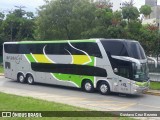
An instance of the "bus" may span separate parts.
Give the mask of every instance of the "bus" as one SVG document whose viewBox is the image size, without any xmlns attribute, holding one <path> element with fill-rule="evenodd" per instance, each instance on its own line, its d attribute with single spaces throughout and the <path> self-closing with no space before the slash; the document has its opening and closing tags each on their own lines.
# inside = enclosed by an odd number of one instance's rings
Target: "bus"
<svg viewBox="0 0 160 120">
<path fill-rule="evenodd" d="M 78 40 L 36 41 L 7 42 L 4 43 L 3 52 L 4 71 L 5 77 L 11 79 L 16 80 L 21 83 L 27 83 L 31 85 L 35 83 L 42 83 L 73 87 L 81 88 L 87 92 L 92 92 L 96 89 L 103 95 L 109 94 L 110 92 L 114 92 L 130 94 L 137 94 L 142 93 L 148 90 L 150 85 L 149 78 L 149 72 L 147 64 L 147 58 L 143 49 L 139 42 L 133 40 L 119 39 L 104 39 L 90 39 Z"/>
</svg>

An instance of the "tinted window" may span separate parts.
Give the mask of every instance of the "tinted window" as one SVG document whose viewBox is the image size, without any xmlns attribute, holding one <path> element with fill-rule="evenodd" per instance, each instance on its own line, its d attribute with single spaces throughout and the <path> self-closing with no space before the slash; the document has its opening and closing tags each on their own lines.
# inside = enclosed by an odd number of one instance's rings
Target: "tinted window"
<svg viewBox="0 0 160 120">
<path fill-rule="evenodd" d="M 99 57 L 102 58 L 102 56 L 98 46 L 97 43 L 71 43 L 72 46 L 71 46 L 67 43 L 58 43 L 54 44 L 49 44 L 47 45 L 45 51 L 46 49 L 46 54 L 60 54 L 64 55 L 62 54 L 66 55 L 64 54 L 68 55 L 69 54 L 68 51 L 73 55 L 83 55 L 84 53 L 85 52 L 91 56 Z"/>
<path fill-rule="evenodd" d="M 118 41 L 111 40 L 113 41 L 106 40 L 108 41 L 103 40 L 101 41 L 104 48 L 107 53 L 108 51 L 111 55 L 122 56 L 128 56 L 128 53 L 124 44 L 122 43 L 124 42 Z"/>
<path fill-rule="evenodd" d="M 129 52 L 129 55 L 134 58 L 139 59 L 145 59 L 146 58 L 145 53 L 143 49 L 139 43 L 137 42 L 126 42 L 126 45 Z"/>
<path fill-rule="evenodd" d="M 102 58 L 102 56 L 99 48 L 97 44 L 98 43 L 73 43 L 72 45 L 77 48 L 81 50 L 84 50 L 86 52 L 91 56 L 99 57 Z"/>
<path fill-rule="evenodd" d="M 72 46 L 71 46 L 67 43 L 58 43 L 42 44 L 5 44 L 4 47 L 6 53 L 17 54 L 31 54 L 29 53 L 36 54 L 43 54 L 43 50 L 45 47 L 45 53 L 47 54 L 64 55 L 68 55 L 69 53 L 69 52 L 73 55 L 81 55 L 85 54 L 81 51 L 83 51 L 87 53 L 91 56 L 99 57 L 102 58 L 102 56 L 98 46 L 97 43 L 90 43 L 84 42 L 86 43 L 71 43 Z"/>
<path fill-rule="evenodd" d="M 16 44 L 5 44 L 4 47 L 5 52 L 8 53 L 18 53 L 19 49 L 18 45 Z"/>
</svg>

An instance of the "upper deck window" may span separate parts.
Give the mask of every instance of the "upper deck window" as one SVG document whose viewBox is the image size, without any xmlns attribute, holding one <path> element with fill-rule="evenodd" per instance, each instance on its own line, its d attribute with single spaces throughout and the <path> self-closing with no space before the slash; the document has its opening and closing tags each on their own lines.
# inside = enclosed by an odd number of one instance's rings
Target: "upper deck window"
<svg viewBox="0 0 160 120">
<path fill-rule="evenodd" d="M 106 52 L 108 52 L 112 55 L 121 56 L 131 57 L 137 59 L 146 59 L 146 57 L 145 53 L 143 49 L 139 43 L 139 42 L 127 40 L 101 40 L 101 42 Z"/>
<path fill-rule="evenodd" d="M 140 42 L 126 42 L 126 45 L 129 52 L 130 57 L 132 57 L 138 59 L 146 59 L 146 57 L 145 53 L 143 49 L 139 43 Z"/>
<path fill-rule="evenodd" d="M 128 56 L 128 53 L 126 48 L 124 44 L 122 43 L 124 42 L 119 41 L 109 40 L 107 41 L 103 40 L 101 41 L 104 48 L 107 53 L 108 51 L 111 55 L 122 56 Z"/>
</svg>

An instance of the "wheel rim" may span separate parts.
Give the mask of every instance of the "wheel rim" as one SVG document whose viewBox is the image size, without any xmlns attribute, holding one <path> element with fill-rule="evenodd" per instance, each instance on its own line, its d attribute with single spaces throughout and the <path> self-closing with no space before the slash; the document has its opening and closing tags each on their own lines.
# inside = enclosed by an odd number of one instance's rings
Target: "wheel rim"
<svg viewBox="0 0 160 120">
<path fill-rule="evenodd" d="M 85 89 L 86 91 L 90 91 L 92 87 L 93 86 L 89 83 L 86 83 L 85 85 Z"/>
<path fill-rule="evenodd" d="M 33 79 L 30 75 L 28 78 L 28 82 L 31 83 L 33 82 Z"/>
<path fill-rule="evenodd" d="M 106 84 L 102 84 L 100 87 L 100 90 L 102 93 L 106 93 L 108 90 L 108 86 Z"/>
<path fill-rule="evenodd" d="M 24 81 L 24 76 L 22 75 L 19 76 L 19 81 L 22 82 Z"/>
</svg>

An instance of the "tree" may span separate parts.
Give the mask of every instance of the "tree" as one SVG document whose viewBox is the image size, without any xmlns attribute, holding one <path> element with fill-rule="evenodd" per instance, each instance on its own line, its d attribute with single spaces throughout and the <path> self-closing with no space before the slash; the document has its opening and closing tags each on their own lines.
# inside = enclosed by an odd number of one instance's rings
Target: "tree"
<svg viewBox="0 0 160 120">
<path fill-rule="evenodd" d="M 122 20 L 122 12 L 120 11 L 115 11 L 114 13 L 113 11 L 112 24 L 112 25 L 116 26 L 120 24 Z"/>
<path fill-rule="evenodd" d="M 38 13 L 38 17 L 36 21 L 36 23 L 38 26 L 37 30 L 36 31 L 38 37 L 40 37 L 40 39 L 79 39 L 83 37 L 81 33 L 88 30 L 88 29 L 93 27 L 93 23 L 95 19 L 95 12 L 96 8 L 94 4 L 92 4 L 87 0 L 53 0 L 51 1 L 39 9 Z"/>
<path fill-rule="evenodd" d="M 142 14 L 146 17 L 150 15 L 152 11 L 150 6 L 146 5 L 142 5 L 144 6 L 140 6 L 142 7 L 139 9 L 141 14 Z"/>
<path fill-rule="evenodd" d="M 127 6 L 129 7 L 124 7 L 122 8 L 122 12 L 123 18 L 128 20 L 128 24 L 130 21 L 131 20 L 136 20 L 139 16 L 139 12 L 137 8 L 132 6 Z"/>
<path fill-rule="evenodd" d="M 136 35 L 138 35 L 142 26 L 141 22 L 139 21 L 131 21 L 128 25 L 128 31 L 133 34 Z"/>
<path fill-rule="evenodd" d="M 0 20 L 3 20 L 5 16 L 1 11 L 0 14 Z"/>
<path fill-rule="evenodd" d="M 25 17 L 26 11 L 25 11 L 21 9 L 16 9 L 12 12 L 9 12 L 9 14 L 7 14 L 5 19 L 2 23 L 3 33 L 5 35 L 4 39 L 6 40 L 4 41 L 18 41 L 28 39 L 34 39 L 33 36 L 34 20 L 32 19 L 28 19 Z"/>
<path fill-rule="evenodd" d="M 122 6 L 125 7 L 133 7 L 134 5 L 134 0 L 129 0 L 131 1 L 126 1 L 122 3 Z"/>
</svg>

